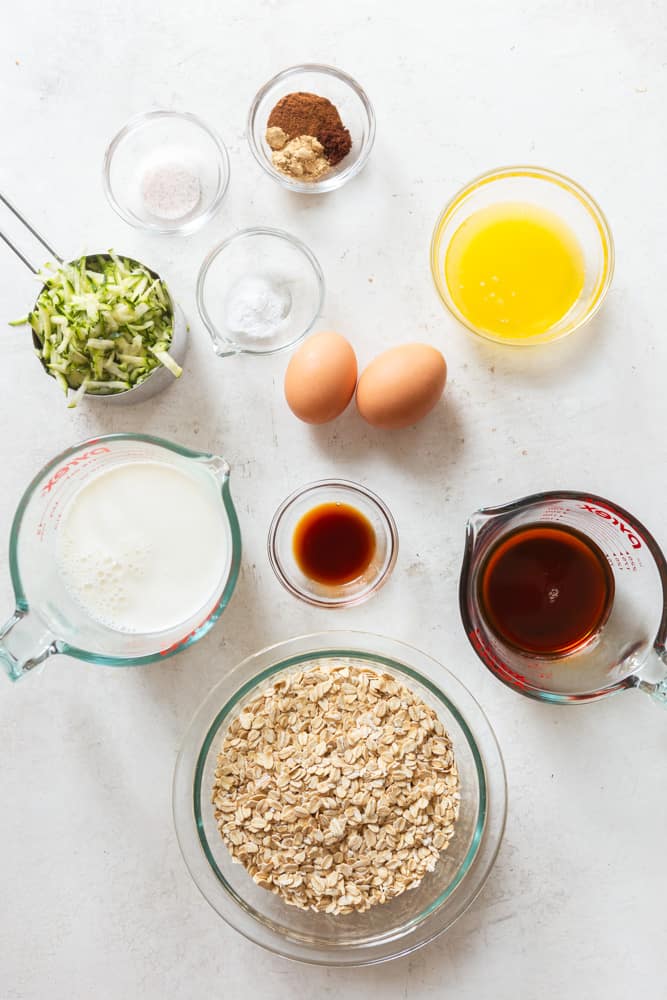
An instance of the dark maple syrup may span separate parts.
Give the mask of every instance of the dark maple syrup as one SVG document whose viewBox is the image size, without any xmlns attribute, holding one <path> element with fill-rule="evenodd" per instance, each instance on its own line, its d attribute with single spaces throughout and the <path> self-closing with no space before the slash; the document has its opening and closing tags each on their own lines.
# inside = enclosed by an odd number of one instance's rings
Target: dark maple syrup
<svg viewBox="0 0 667 1000">
<path fill-rule="evenodd" d="M 584 535 L 568 526 L 539 524 L 521 527 L 499 540 L 488 554 L 480 572 L 478 593 L 481 612 L 490 628 L 501 640 L 525 653 L 543 656 L 563 656 L 583 645 L 596 633 L 608 616 L 613 601 L 614 579 L 610 566 L 600 548 Z"/>
<path fill-rule="evenodd" d="M 363 574 L 372 561 L 376 547 L 375 531 L 367 518 L 355 508 L 343 503 L 329 502 L 317 506 L 302 516 L 295 528 L 293 539 L 293 550 L 296 561 L 303 573 L 316 582 L 334 586 L 344 584 L 356 579 Z"/>
</svg>

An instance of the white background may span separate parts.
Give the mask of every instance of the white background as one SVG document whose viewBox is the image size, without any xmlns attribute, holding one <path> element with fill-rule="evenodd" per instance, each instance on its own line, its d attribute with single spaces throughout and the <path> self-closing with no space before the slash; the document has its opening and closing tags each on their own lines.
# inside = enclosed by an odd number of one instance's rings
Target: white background
<svg viewBox="0 0 667 1000">
<path fill-rule="evenodd" d="M 5 552 L 12 513 L 31 476 L 59 450 L 92 435 L 124 430 L 156 433 L 228 457 L 244 540 L 243 572 L 230 608 L 212 634 L 187 653 L 154 667 L 115 672 L 59 657 L 15 687 L 0 681 L 0 999 L 9 1000 L 344 997 L 581 1000 L 664 997 L 665 868 L 667 716 L 641 694 L 626 694 L 583 709 L 552 709 L 522 699 L 499 684 L 474 657 L 459 624 L 456 594 L 466 516 L 477 507 L 560 486 L 602 493 L 631 509 L 665 542 L 665 207 L 667 16 L 663 5 L 647 1 L 519 0 L 392 4 L 195 0 L 152 3 L 35 0 L 6 9 L 0 34 L 0 185 L 67 257 L 110 246 L 140 257 L 164 273 L 192 323 L 192 341 L 182 382 L 155 400 L 125 410 L 83 405 L 73 413 L 36 363 L 26 330 L 0 329 L 0 601 L 7 618 L 13 608 Z M 239 659 L 273 641 L 335 625 L 357 627 L 411 641 L 448 665 L 477 695 L 496 729 L 509 769 L 510 810 L 505 842 L 482 897 L 447 935 L 411 958 L 373 969 L 340 971 L 300 967 L 263 952 L 226 927 L 198 894 L 181 861 L 170 820 L 170 784 L 174 758 L 189 717 L 216 680 Z M 591 190 L 610 218 L 617 245 L 616 277 L 603 311 L 589 328 L 561 344 L 522 353 L 476 342 L 443 311 L 432 286 L 427 251 L 435 216 L 456 188 L 487 168 L 525 161 L 565 171 Z M 280 389 L 286 358 L 216 360 L 195 310 L 193 292 L 198 265 L 212 244 L 241 227 L 255 223 L 286 227 L 311 245 L 326 272 L 327 296 L 320 327 L 338 329 L 352 339 L 362 366 L 383 347 L 418 338 L 440 347 L 449 361 L 450 379 L 441 409 L 418 428 L 392 434 L 373 432 L 351 411 L 334 424 L 313 431 L 288 413 Z M 288 491 L 330 473 L 363 481 L 387 500 L 398 522 L 402 548 L 392 581 L 369 605 L 333 616 L 301 605 L 280 589 L 267 563 L 264 541 L 272 512 Z M 254 92 L 273 73 L 300 60 L 332 62 L 359 78 L 377 108 L 378 140 L 365 172 L 347 187 L 321 199 L 288 195 L 258 169 L 245 143 L 245 117 Z M 232 181 L 222 211 L 203 231 L 186 241 L 144 236 L 119 221 L 104 200 L 99 173 L 106 143 L 131 114 L 161 106 L 197 112 L 220 131 L 231 152 Z M 36 283 L 0 244 L 0 317 L 24 314 L 35 297 Z"/>
</svg>

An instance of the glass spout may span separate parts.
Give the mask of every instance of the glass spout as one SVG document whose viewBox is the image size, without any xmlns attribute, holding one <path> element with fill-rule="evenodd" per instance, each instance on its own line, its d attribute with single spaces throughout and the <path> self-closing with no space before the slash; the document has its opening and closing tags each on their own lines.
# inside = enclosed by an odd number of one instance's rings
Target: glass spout
<svg viewBox="0 0 667 1000">
<path fill-rule="evenodd" d="M 0 629 L 0 662 L 11 681 L 16 681 L 58 651 L 56 641 L 36 615 L 17 609 L 12 616 Z"/>
<path fill-rule="evenodd" d="M 222 359 L 236 356 L 241 352 L 241 348 L 229 341 L 218 339 L 214 340 L 214 349 L 217 356 Z"/>
<path fill-rule="evenodd" d="M 491 512 L 487 509 L 479 509 L 470 515 L 467 522 L 467 527 L 468 531 L 474 539 L 479 533 L 484 525 L 495 518 L 496 514 Z"/>
</svg>

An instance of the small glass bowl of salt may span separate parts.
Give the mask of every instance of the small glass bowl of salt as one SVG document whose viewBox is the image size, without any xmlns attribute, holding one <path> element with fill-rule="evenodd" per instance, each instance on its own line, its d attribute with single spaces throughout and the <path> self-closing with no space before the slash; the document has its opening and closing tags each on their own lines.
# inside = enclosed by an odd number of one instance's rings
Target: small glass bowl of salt
<svg viewBox="0 0 667 1000">
<path fill-rule="evenodd" d="M 120 217 L 134 227 L 165 235 L 186 235 L 194 232 L 210 220 L 218 209 L 228 187 L 230 171 L 226 147 L 217 134 L 198 117 L 190 113 L 159 110 L 136 115 L 113 138 L 106 151 L 103 170 L 104 191 L 110 204 Z"/>
<path fill-rule="evenodd" d="M 318 261 L 310 249 L 300 240 L 282 230 L 263 227 L 241 230 L 213 248 L 202 264 L 197 281 L 196 296 L 199 313 L 211 337 L 216 354 L 223 357 L 244 353 L 258 355 L 272 354 L 292 347 L 308 333 L 320 313 L 324 297 L 324 277 Z"/>
</svg>

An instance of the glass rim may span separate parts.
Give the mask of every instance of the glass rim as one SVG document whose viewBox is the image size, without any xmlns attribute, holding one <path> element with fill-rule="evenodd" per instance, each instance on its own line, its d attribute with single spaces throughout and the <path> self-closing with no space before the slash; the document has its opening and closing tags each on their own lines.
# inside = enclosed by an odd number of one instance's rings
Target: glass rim
<svg viewBox="0 0 667 1000">
<path fill-rule="evenodd" d="M 230 528 L 232 547 L 229 573 L 218 601 L 207 618 L 181 642 L 171 646 L 167 650 L 136 657 L 109 656 L 82 649 L 55 637 L 54 646 L 56 652 L 69 655 L 86 662 L 102 665 L 118 667 L 143 665 L 165 659 L 188 647 L 208 633 L 224 611 L 234 591 L 240 570 L 241 554 L 241 540 L 240 527 L 229 487 L 230 469 L 224 458 L 225 472 L 220 488 L 223 504 Z M 18 547 L 21 526 L 26 509 L 36 489 L 48 473 L 59 466 L 62 462 L 83 449 L 100 446 L 107 442 L 127 440 L 145 442 L 175 453 L 182 457 L 205 462 L 219 457 L 211 453 L 193 450 L 157 436 L 140 433 L 119 432 L 88 439 L 65 449 L 48 462 L 32 479 L 24 491 L 18 504 L 11 524 L 9 546 L 9 562 L 10 574 L 17 610 L 24 614 L 30 611 L 30 602 L 24 590 L 19 566 Z"/>
<path fill-rule="evenodd" d="M 396 564 L 399 548 L 399 537 L 396 523 L 388 507 L 378 495 L 366 487 L 353 481 L 342 479 L 322 479 L 310 483 L 296 489 L 282 502 L 274 514 L 269 529 L 267 541 L 267 551 L 270 564 L 277 579 L 288 592 L 298 599 L 312 606 L 333 610 L 356 606 L 365 602 L 377 593 L 390 577 Z M 284 517 L 293 504 L 309 493 L 329 489 L 340 489 L 348 491 L 353 495 L 361 496 L 374 507 L 386 529 L 388 541 L 388 558 L 382 572 L 367 588 L 356 594 L 343 595 L 339 598 L 329 599 L 320 599 L 315 595 L 297 586 L 290 578 L 286 572 L 277 551 L 277 536 Z"/>
<path fill-rule="evenodd" d="M 495 168 L 478 175 L 458 190 L 439 213 L 432 234 L 429 254 L 431 274 L 439 298 L 452 317 L 473 334 L 486 341 L 512 348 L 529 348 L 557 342 L 574 333 L 594 317 L 604 302 L 613 278 L 615 266 L 615 251 L 612 231 L 606 216 L 598 203 L 584 187 L 564 173 L 537 165 L 519 164 Z M 451 299 L 446 283 L 440 272 L 438 257 L 444 229 L 453 214 L 472 194 L 490 184 L 513 177 L 534 179 L 554 184 L 576 199 L 588 212 L 596 227 L 603 253 L 603 264 L 600 276 L 588 307 L 578 321 L 556 336 L 549 336 L 548 331 L 539 336 L 522 339 L 499 337 L 471 323 L 456 307 Z"/>
<path fill-rule="evenodd" d="M 186 867 L 203 897 L 222 918 L 246 938 L 276 954 L 310 964 L 337 966 L 358 966 L 376 964 L 414 951 L 440 935 L 463 913 L 479 894 L 494 864 L 503 839 L 507 804 L 507 781 L 502 755 L 494 732 L 479 703 L 457 677 L 430 656 L 403 642 L 379 635 L 351 630 L 334 630 L 295 637 L 266 647 L 241 661 L 209 693 L 191 719 L 176 760 L 172 790 L 172 808 L 177 839 Z M 473 760 L 479 795 L 476 821 L 466 855 L 446 889 L 416 917 L 398 929 L 343 944 L 311 939 L 299 931 L 287 934 L 272 921 L 261 918 L 229 887 L 207 849 L 201 811 L 202 783 L 206 758 L 223 725 L 240 700 L 272 676 L 305 662 L 322 658 L 355 658 L 379 669 L 385 666 L 428 690 L 460 727 Z M 430 669 L 436 676 L 443 673 L 454 694 L 447 694 L 424 670 Z M 468 886 L 465 895 L 460 897 L 454 913 L 443 912 L 459 887 Z M 209 890 L 212 885 L 222 886 L 225 896 L 220 904 Z M 239 684 L 256 664 L 261 668 Z"/>
<path fill-rule="evenodd" d="M 116 214 L 132 227 L 159 235 L 174 236 L 186 236 L 196 232 L 216 215 L 229 186 L 231 171 L 228 150 L 222 138 L 202 119 L 194 113 L 165 109 L 156 109 L 135 114 L 118 130 L 109 143 L 105 151 L 102 168 L 102 179 L 105 196 Z M 141 220 L 127 211 L 123 204 L 116 198 L 111 181 L 111 167 L 115 153 L 127 136 L 141 128 L 145 124 L 162 118 L 185 121 L 195 125 L 208 135 L 217 149 L 219 165 L 221 169 L 221 176 L 215 196 L 208 208 L 196 214 L 183 224 L 167 227 L 161 224 Z"/>
<path fill-rule="evenodd" d="M 351 75 L 331 65 L 315 63 L 305 63 L 291 66 L 274 75 L 259 89 L 251 103 L 247 119 L 247 139 L 254 158 L 270 177 L 287 189 L 299 193 L 313 195 L 325 193 L 338 189 L 360 172 L 366 163 L 374 144 L 376 129 L 376 121 L 373 106 L 365 91 Z M 333 76 L 351 88 L 362 104 L 368 120 L 368 135 L 360 150 L 358 159 L 335 175 L 323 177 L 321 181 L 307 182 L 293 180 L 276 170 L 256 140 L 254 126 L 260 103 L 273 87 L 293 75 L 307 72 L 318 73 L 324 76 Z"/>
<path fill-rule="evenodd" d="M 215 352 L 220 356 L 243 354 L 254 356 L 268 356 L 277 354 L 291 349 L 311 331 L 322 311 L 325 294 L 325 281 L 323 271 L 318 259 L 308 245 L 299 238 L 279 228 L 264 226 L 239 229 L 230 236 L 216 244 L 205 257 L 200 267 L 196 281 L 195 296 L 197 309 L 215 347 L 221 341 L 229 345 L 229 352 Z M 317 303 L 311 320 L 304 330 L 287 343 L 274 348 L 253 350 L 247 347 L 240 347 L 233 341 L 223 336 L 212 319 L 205 303 L 205 289 L 207 277 L 211 267 L 219 255 L 238 241 L 258 236 L 266 236 L 280 239 L 302 253 L 312 268 L 318 290 Z"/>
</svg>

